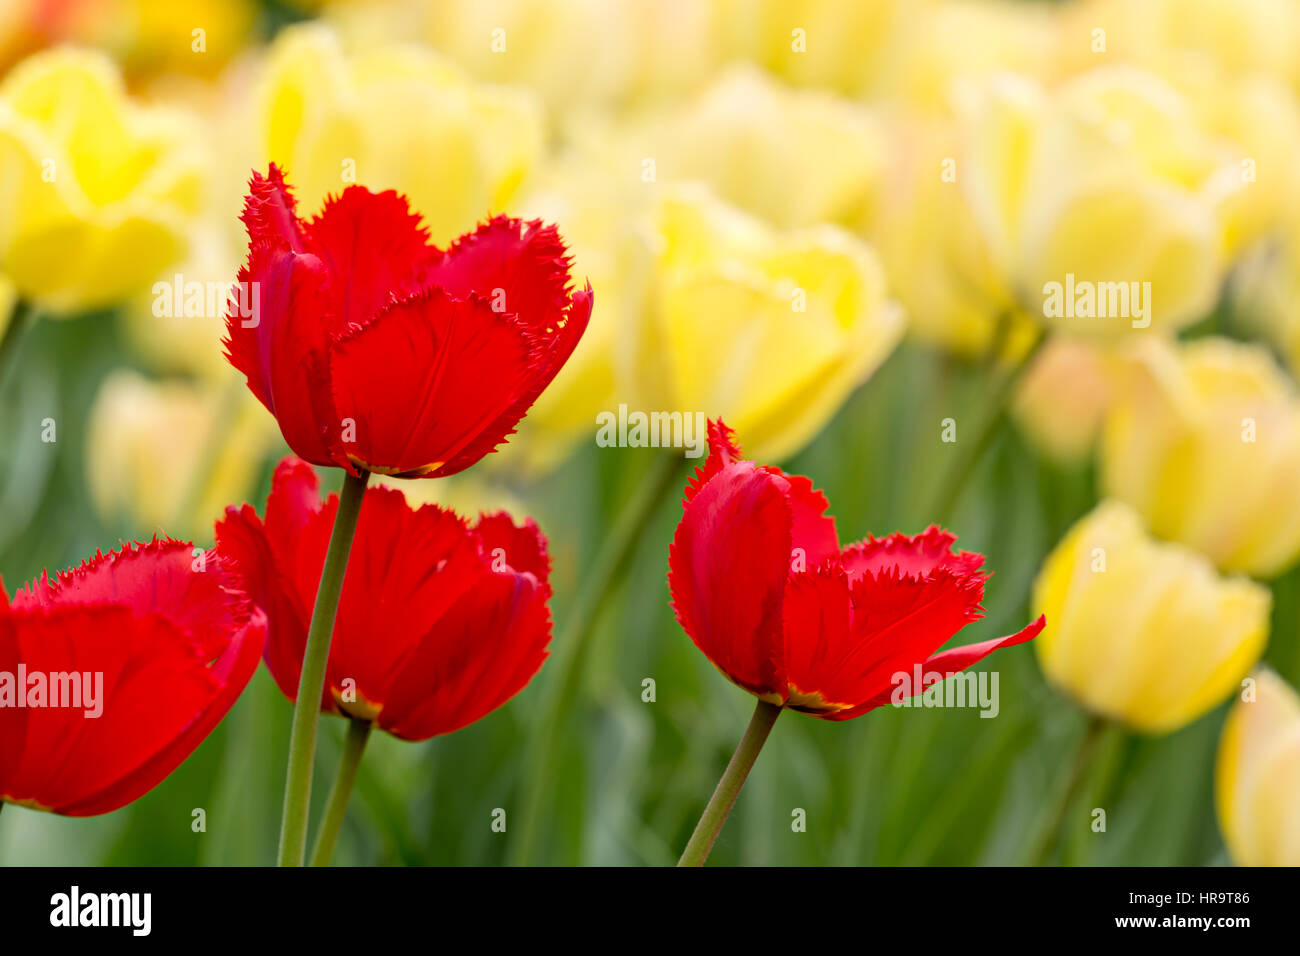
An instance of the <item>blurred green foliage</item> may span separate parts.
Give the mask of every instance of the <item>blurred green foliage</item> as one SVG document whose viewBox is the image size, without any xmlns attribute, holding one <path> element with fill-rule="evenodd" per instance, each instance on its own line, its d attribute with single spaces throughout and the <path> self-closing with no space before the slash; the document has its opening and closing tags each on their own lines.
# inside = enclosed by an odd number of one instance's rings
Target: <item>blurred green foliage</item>
<svg viewBox="0 0 1300 956">
<path fill-rule="evenodd" d="M 781 717 L 710 859 L 719 864 L 1016 864 L 1032 856 L 1088 722 L 1081 711 L 1045 684 L 1030 646 L 1001 652 L 982 666 L 1000 669 L 1001 713 L 986 721 L 974 709 L 881 709 L 849 723 L 826 722 L 793 713 Z M 559 732 L 554 802 L 543 820 L 537 862 L 556 864 L 668 864 L 675 860 L 748 719 L 753 700 L 718 674 L 672 620 L 666 584 L 667 548 L 680 511 L 676 492 L 660 504 L 595 629 L 571 717 Z M 78 821 L 11 807 L 0 819 L 0 860 L 28 864 L 270 864 L 274 858 L 291 708 L 262 669 L 224 723 L 175 774 L 134 805 L 104 817 Z M 129 363 L 108 314 L 40 323 L 29 332 L 1 396 L 0 564 L 9 592 L 41 571 L 74 565 L 92 553 L 163 529 L 106 526 L 89 507 L 83 424 L 97 385 L 112 367 Z M 523 749 L 547 682 L 556 678 L 552 660 L 526 690 L 500 710 L 456 734 L 417 745 L 374 734 L 335 855 L 337 864 L 495 864 L 506 860 L 521 795 Z M 976 367 L 910 346 L 900 349 L 788 469 L 810 475 L 827 494 L 843 540 L 927 525 L 922 503 L 960 446 L 940 442 L 940 420 L 980 406 L 989 385 Z M 1153 740 L 1110 729 L 1102 735 L 1050 859 L 1069 864 L 1202 864 L 1226 862 L 1212 811 L 1212 769 L 1223 706 L 1180 732 Z M 1030 584 L 1045 553 L 1096 498 L 1094 475 L 1042 464 L 1008 424 L 1000 430 L 949 522 L 963 546 L 988 555 L 987 617 L 957 637 L 963 643 L 1011 632 L 1027 621 Z M 557 635 L 604 533 L 657 450 L 598 449 L 592 442 L 525 497 L 552 543 Z M 1300 602 L 1295 570 L 1277 583 L 1270 664 L 1292 683 L 1300 682 L 1300 642 L 1296 642 Z M 325 717 L 314 798 L 320 811 L 346 731 L 342 721 Z M 1107 833 L 1092 834 L 1090 809 L 1107 807 Z M 57 442 L 42 443 L 39 424 L 47 416 L 57 421 Z M 273 459 L 248 497 L 262 507 Z M 796 807 L 807 811 L 807 832 L 791 831 Z M 641 701 L 643 679 L 656 681 L 656 702 Z M 505 834 L 490 827 L 496 807 L 508 814 Z M 206 812 L 206 833 L 191 830 L 196 807 Z"/>
</svg>

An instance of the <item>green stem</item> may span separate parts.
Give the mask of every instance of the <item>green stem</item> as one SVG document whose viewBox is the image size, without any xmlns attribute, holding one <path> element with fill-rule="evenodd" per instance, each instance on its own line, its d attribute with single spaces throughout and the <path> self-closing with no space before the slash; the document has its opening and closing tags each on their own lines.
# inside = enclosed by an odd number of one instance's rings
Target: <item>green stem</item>
<svg viewBox="0 0 1300 956">
<path fill-rule="evenodd" d="M 363 471 L 359 476 L 346 475 L 317 593 L 305 650 L 293 717 L 278 855 L 279 866 L 302 866 L 305 854 L 315 749 L 326 668 L 334 623 L 344 577 L 369 474 Z"/>
<path fill-rule="evenodd" d="M 614 583 L 623 573 L 642 534 L 668 492 L 676 486 L 681 459 L 663 452 L 649 469 L 630 505 L 621 512 L 584 579 L 564 627 L 555 643 L 555 658 L 549 669 L 547 692 L 524 751 L 526 760 L 518 836 L 512 841 L 510 865 L 529 865 L 536 850 L 541 818 L 550 801 L 550 789 L 559 777 L 554 768 L 563 726 L 574 704 L 587 657 L 586 646 Z"/>
<path fill-rule="evenodd" d="M 948 521 L 971 475 L 1006 418 L 1015 389 L 1047 340 L 1046 334 L 1040 330 L 1036 338 L 1016 365 L 1000 378 L 987 405 L 985 416 L 974 442 L 961 446 L 967 451 L 960 453 L 956 465 L 947 472 L 925 512 L 927 519 L 939 523 Z"/>
<path fill-rule="evenodd" d="M 324 818 L 320 825 L 311 857 L 311 867 L 323 867 L 329 865 L 368 738 L 373 726 L 370 721 L 354 719 L 350 722 L 337 776 L 328 797 Z"/>
<path fill-rule="evenodd" d="M 19 299 L 14 306 L 7 326 L 0 340 L 0 386 L 3 386 L 17 351 L 18 344 L 27 328 L 34 322 L 36 311 L 34 306 L 29 300 Z"/>
<path fill-rule="evenodd" d="M 704 811 L 678 863 L 679 867 L 703 865 L 727 818 L 782 707 L 760 700 L 745 732 Z"/>
<path fill-rule="evenodd" d="M 1108 725 L 1105 719 L 1091 715 L 1083 736 L 1059 784 L 1048 816 L 1036 837 L 1027 858 L 1030 864 L 1036 866 L 1047 866 L 1057 842 L 1067 812 L 1078 796 L 1103 734 Z"/>
</svg>

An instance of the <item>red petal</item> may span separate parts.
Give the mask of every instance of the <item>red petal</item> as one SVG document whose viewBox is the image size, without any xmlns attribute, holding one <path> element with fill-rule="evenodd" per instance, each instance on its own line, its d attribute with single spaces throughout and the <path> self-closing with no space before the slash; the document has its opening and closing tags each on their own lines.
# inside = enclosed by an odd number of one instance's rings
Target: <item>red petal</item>
<svg viewBox="0 0 1300 956">
<path fill-rule="evenodd" d="M 1038 635 L 1045 625 L 1045 617 L 1040 615 L 1038 619 L 1013 635 L 956 647 L 936 654 L 922 664 L 922 687 L 932 675 L 942 680 L 955 673 L 966 669 L 998 649 L 1028 642 Z M 890 703 L 894 690 L 892 686 L 866 702 L 849 710 L 827 715 L 827 719 L 844 720 L 859 716 L 875 708 Z"/>
<path fill-rule="evenodd" d="M 491 573 L 483 565 L 471 588 L 434 626 L 404 664 L 394 682 L 377 724 L 402 739 L 419 740 L 454 731 L 483 717 L 518 693 L 540 668 L 546 657 L 551 631 L 546 589 L 528 573 Z"/>
<path fill-rule="evenodd" d="M 843 569 L 830 562 L 818 568 L 789 576 L 785 592 L 783 613 L 785 670 L 791 697 L 788 706 L 809 713 L 822 714 L 849 706 L 857 701 L 831 700 L 822 689 L 827 677 L 853 647 L 852 608 L 848 578 Z"/>
<path fill-rule="evenodd" d="M 304 251 L 303 226 L 296 213 L 296 201 L 279 168 L 271 162 L 266 178 L 253 170 L 241 218 L 247 230 L 251 249 L 265 248 L 280 251 Z"/>
<path fill-rule="evenodd" d="M 455 474 L 473 465 L 513 433 L 516 426 L 571 356 L 587 327 L 594 302 L 594 296 L 589 284 L 583 291 L 575 293 L 562 327 L 547 333 L 541 333 L 534 329 L 530 335 L 533 367 L 531 380 L 514 403 L 470 443 L 429 477 L 440 477 Z"/>
<path fill-rule="evenodd" d="M 904 576 L 921 576 L 943 568 L 960 575 L 974 574 L 984 563 L 983 555 L 972 552 L 951 552 L 957 536 L 933 525 L 922 533 L 913 537 L 898 532 L 879 539 L 873 536 L 847 547 L 842 554 L 843 565 L 854 580 L 865 574 L 895 568 Z"/>
<path fill-rule="evenodd" d="M 262 613 L 249 610 L 243 595 L 230 589 L 220 564 L 211 559 L 202 571 L 191 569 L 190 545 L 172 541 L 156 542 L 93 558 L 77 570 L 47 576 L 16 595 L 11 608 L 0 613 L 0 668 L 14 673 L 21 661 L 30 673 L 75 672 L 103 675 L 100 717 L 85 717 L 85 707 L 42 707 L 23 711 L 0 709 L 0 735 L 5 741 L 0 769 L 0 795 L 65 814 L 83 816 L 111 811 L 147 792 L 189 755 L 229 709 L 255 670 L 266 632 Z"/>
<path fill-rule="evenodd" d="M 895 570 L 868 573 L 850 583 L 853 604 L 852 641 L 837 657 L 827 660 L 825 670 L 813 683 L 828 701 L 856 703 L 869 699 L 891 685 L 892 676 L 924 660 L 967 624 L 981 617 L 982 576 L 964 577 L 942 569 L 925 578 L 902 576 Z"/>
<path fill-rule="evenodd" d="M 677 619 L 699 649 L 732 681 L 765 699 L 784 703 L 787 693 L 783 662 L 782 601 L 790 566 L 792 513 L 787 497 L 788 482 L 746 462 L 724 466 L 687 501 L 670 550 L 669 584 Z"/>
<path fill-rule="evenodd" d="M 179 766 L 222 720 L 249 682 L 261 656 L 266 633 L 266 619 L 260 610 L 255 610 L 247 626 L 232 638 L 226 650 L 208 670 L 218 681 L 217 689 L 186 726 L 170 738 L 164 747 L 118 782 L 59 811 L 72 816 L 88 816 L 108 812 L 133 801 L 149 791 Z M 147 720 L 158 721 L 157 711 L 150 710 Z"/>
<path fill-rule="evenodd" d="M 545 537 L 531 518 L 526 518 L 522 524 L 517 526 L 509 514 L 503 511 L 480 517 L 473 530 L 479 541 L 482 553 L 489 562 L 494 562 L 498 548 L 506 565 L 514 571 L 532 574 L 549 591 L 550 560 Z M 493 570 L 505 570 L 493 563 Z"/>
<path fill-rule="evenodd" d="M 339 464 L 337 419 L 330 402 L 330 384 L 324 316 L 331 306 L 326 292 L 329 280 L 325 265 L 316 256 L 253 246 L 247 266 L 238 274 L 255 303 L 254 316 L 244 319 L 233 301 L 226 320 L 225 352 L 232 365 L 246 376 L 250 389 L 275 417 L 288 444 L 298 455 L 319 464 Z"/>
<path fill-rule="evenodd" d="M 332 363 L 336 405 L 341 421 L 354 423 L 355 437 L 344 431 L 344 447 L 352 460 L 367 470 L 396 475 L 450 474 L 444 466 L 471 445 L 493 447 L 501 442 L 514 422 L 502 429 L 502 417 L 528 388 L 534 371 L 529 339 L 513 317 L 493 312 L 484 299 L 454 300 L 438 290 L 400 302 L 380 314 L 370 325 L 349 335 L 336 346 Z"/>
<path fill-rule="evenodd" d="M 457 240 L 427 276 L 428 283 L 445 291 L 453 298 L 465 299 L 475 294 L 489 301 L 495 310 L 516 315 L 529 329 L 552 334 L 562 325 L 570 303 L 570 262 L 565 245 L 554 225 L 545 225 L 539 220 L 527 222 L 498 215 Z"/>
<path fill-rule="evenodd" d="M 225 577 L 218 561 L 204 561 L 196 570 L 192 544 L 169 539 L 156 539 L 146 544 L 127 544 L 116 552 L 98 553 L 75 569 L 58 572 L 52 580 L 46 572 L 36 581 L 14 594 L 12 610 L 77 606 L 126 606 L 139 615 L 156 612 L 193 637 L 196 651 L 206 660 L 222 652 L 229 641 L 231 632 L 248 619 L 247 600 L 224 587 Z"/>
<path fill-rule="evenodd" d="M 426 275 L 443 254 L 428 242 L 428 234 L 418 214 L 412 212 L 407 199 L 393 190 L 377 193 L 360 186 L 350 186 L 339 196 L 327 199 L 322 211 L 305 227 L 311 250 L 326 264 L 330 275 L 329 329 L 336 334 L 345 333 L 350 327 L 364 325 L 385 306 L 416 293 L 426 285 Z"/>
<path fill-rule="evenodd" d="M 421 641 L 460 602 L 473 598 L 466 593 L 476 586 L 483 564 L 475 539 L 462 520 L 452 512 L 430 504 L 411 511 L 400 491 L 376 486 L 366 492 L 338 609 L 326 680 L 327 708 L 365 718 L 388 706 L 395 682 L 400 681 Z M 357 700 L 345 700 L 344 693 L 354 688 Z M 490 641 L 484 621 L 479 637 Z M 328 510 L 333 514 L 335 501 L 332 497 Z"/>
<path fill-rule="evenodd" d="M 734 431 L 719 419 L 708 421 L 708 437 L 709 453 L 704 464 L 697 469 L 693 478 L 688 482 L 684 495 L 684 503 L 690 501 L 704 484 L 726 466 L 742 460 L 741 447 L 734 439 Z"/>
<path fill-rule="evenodd" d="M 803 549 L 804 568 L 815 568 L 830 558 L 837 558 L 840 550 L 834 518 L 824 513 L 828 507 L 828 501 L 820 490 L 814 488 L 810 479 L 804 476 L 787 474 L 773 467 L 764 466 L 764 470 L 782 477 L 789 485 L 788 497 L 793 514 L 792 540 L 794 548 Z"/>
</svg>

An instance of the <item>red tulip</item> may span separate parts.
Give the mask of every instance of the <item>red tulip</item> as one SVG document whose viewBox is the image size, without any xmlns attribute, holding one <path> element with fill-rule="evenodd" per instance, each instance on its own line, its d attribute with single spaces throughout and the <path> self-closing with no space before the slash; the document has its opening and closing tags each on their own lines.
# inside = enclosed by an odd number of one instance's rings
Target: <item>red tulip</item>
<svg viewBox="0 0 1300 956">
<path fill-rule="evenodd" d="M 402 739 L 419 740 L 453 731 L 485 716 L 523 688 L 544 663 L 551 634 L 549 564 L 545 538 L 530 518 L 518 527 L 506 513 L 482 516 L 473 526 L 452 512 L 430 504 L 412 510 L 399 490 L 375 486 L 367 490 L 343 585 L 328 659 L 322 711 L 369 722 Z M 333 494 L 322 504 L 316 474 L 306 462 L 288 457 L 277 467 L 263 521 L 250 505 L 229 509 L 216 529 L 219 549 L 230 557 L 237 579 L 269 616 L 266 663 L 284 695 L 296 701 L 308 626 L 338 500 Z"/>
<path fill-rule="evenodd" d="M 503 442 L 571 355 L 587 325 L 594 300 L 590 287 L 572 293 L 565 245 L 554 227 L 497 216 L 442 250 L 434 246 L 404 197 L 392 190 L 376 193 L 355 185 L 328 200 L 316 218 L 302 221 L 280 170 L 272 165 L 266 178 L 254 173 L 242 218 L 250 238 L 249 256 L 227 318 L 226 354 L 276 420 L 294 453 L 313 463 L 399 476 L 443 477 L 468 468 Z"/>
<path fill-rule="evenodd" d="M 0 799 L 69 816 L 89 816 L 113 811 L 145 794 L 185 760 L 228 711 L 255 671 L 265 637 L 266 617 L 228 583 L 221 558 L 210 556 L 196 568 L 189 544 L 165 539 L 96 555 L 78 569 L 40 578 L 8 599 L 0 586 Z"/>
<path fill-rule="evenodd" d="M 1045 626 L 1042 617 L 1014 635 L 934 653 L 965 625 L 980 618 L 985 574 L 981 554 L 952 551 L 955 536 L 934 526 L 916 537 L 894 534 L 841 548 L 825 497 L 806 478 L 743 460 L 728 428 L 720 422 L 710 424 L 710 456 L 686 490 L 683 515 L 670 550 L 669 583 L 677 619 L 699 649 L 733 682 L 768 703 L 832 720 L 847 720 L 889 702 L 900 673 L 911 677 L 919 664 L 924 684 L 968 667 L 998 648 L 1029 641 Z"/>
</svg>

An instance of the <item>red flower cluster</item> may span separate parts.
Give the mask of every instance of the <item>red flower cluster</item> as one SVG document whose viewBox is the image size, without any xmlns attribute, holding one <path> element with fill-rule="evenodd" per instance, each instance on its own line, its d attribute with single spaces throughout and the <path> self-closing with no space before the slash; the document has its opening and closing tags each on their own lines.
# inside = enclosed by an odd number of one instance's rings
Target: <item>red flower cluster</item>
<svg viewBox="0 0 1300 956">
<path fill-rule="evenodd" d="M 243 216 L 250 239 L 249 259 L 238 277 L 255 306 L 247 317 L 233 306 L 227 318 L 226 354 L 276 420 L 294 453 L 313 463 L 401 476 L 445 477 L 471 466 L 503 442 L 572 353 L 587 326 L 594 299 L 590 287 L 571 293 L 568 256 L 555 227 L 498 216 L 443 250 L 436 248 L 401 194 L 350 186 L 310 221 L 301 221 L 281 172 L 272 164 L 266 178 L 254 173 Z"/>
<path fill-rule="evenodd" d="M 670 550 L 669 584 L 678 621 L 700 650 L 733 682 L 765 701 L 832 720 L 847 720 L 889 702 L 899 672 L 910 675 L 919 663 L 925 680 L 964 669 L 998 648 L 1029 641 L 1044 627 L 1042 617 L 1014 635 L 934 653 L 961 628 L 982 616 L 983 556 L 970 552 L 952 552 L 955 536 L 934 526 L 916 537 L 894 534 L 841 548 L 825 496 L 807 478 L 743 460 L 726 425 L 710 423 L 710 456 L 686 489 L 683 515 Z"/>
<path fill-rule="evenodd" d="M 481 517 L 473 526 L 452 512 L 430 504 L 411 510 L 400 491 L 378 486 L 367 490 L 343 586 L 329 655 L 322 710 L 368 721 L 396 736 L 413 741 L 451 732 L 481 718 L 516 694 L 542 666 L 551 635 L 549 565 L 545 538 L 530 519 L 518 527 L 505 512 Z M 277 467 L 263 521 L 250 506 L 229 509 L 217 528 L 218 549 L 229 558 L 237 581 L 268 614 L 270 625 L 265 661 L 284 695 L 296 701 L 309 622 L 339 500 L 333 495 L 322 505 L 317 477 L 308 463 L 289 457 Z"/>
<path fill-rule="evenodd" d="M 142 796 L 175 769 L 222 719 L 251 678 L 263 648 L 267 620 L 227 579 L 221 558 L 209 554 L 196 570 L 190 544 L 170 540 L 156 541 L 93 557 L 78 569 L 40 578 L 8 600 L 0 586 L 0 734 L 0 799 L 65 815 L 87 816 L 110 812 Z"/>
</svg>

